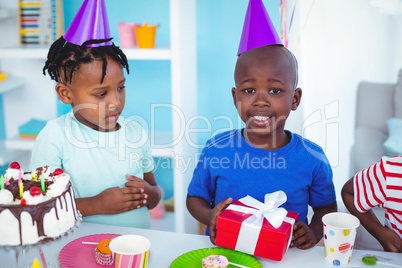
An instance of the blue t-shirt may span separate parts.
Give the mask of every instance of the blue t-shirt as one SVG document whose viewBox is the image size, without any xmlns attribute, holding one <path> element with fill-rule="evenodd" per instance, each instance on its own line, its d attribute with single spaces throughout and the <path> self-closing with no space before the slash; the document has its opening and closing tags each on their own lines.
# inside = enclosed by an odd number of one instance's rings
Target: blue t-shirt
<svg viewBox="0 0 402 268">
<path fill-rule="evenodd" d="M 242 135 L 240 130 L 234 130 L 219 134 L 208 141 L 203 150 L 194 172 L 192 180 L 188 188 L 188 195 L 203 198 L 214 206 L 230 196 L 234 200 L 249 195 L 263 203 L 265 194 L 281 190 L 287 194 L 287 202 L 281 206 L 289 211 L 299 213 L 299 221 L 307 222 L 308 205 L 316 207 L 332 204 L 336 199 L 331 167 L 321 147 L 310 141 L 296 134 L 288 132 L 291 137 L 290 142 L 283 147 L 275 150 L 263 150 L 249 144 Z"/>
<path fill-rule="evenodd" d="M 137 122 L 119 117 L 118 122 L 121 129 L 111 132 L 99 132 L 79 122 L 71 112 L 54 120 L 50 120 L 37 137 L 32 154 L 30 169 L 34 171 L 37 167 L 48 165 L 52 171 L 57 168 L 62 168 L 70 177 L 76 198 L 92 197 L 111 187 L 125 187 L 126 179 L 126 173 L 143 179 L 143 174 L 152 171 L 154 166 L 147 134 Z M 151 228 L 150 215 L 147 206 L 119 214 L 109 215 L 96 215 L 84 217 L 83 221 L 106 224 L 142 228 Z"/>
</svg>

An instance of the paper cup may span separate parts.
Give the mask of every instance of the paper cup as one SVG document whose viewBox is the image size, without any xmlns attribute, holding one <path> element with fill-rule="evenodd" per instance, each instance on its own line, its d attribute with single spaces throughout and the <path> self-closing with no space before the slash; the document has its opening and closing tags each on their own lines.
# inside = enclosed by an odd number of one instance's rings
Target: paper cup
<svg viewBox="0 0 402 268">
<path fill-rule="evenodd" d="M 338 212 L 332 212 L 334 213 L 329 213 L 323 216 L 322 220 L 324 228 L 324 256 L 327 261 L 332 264 L 336 266 L 348 264 L 350 261 L 355 240 L 356 234 L 357 229 L 360 223 L 357 217 L 350 214 Z"/>
<path fill-rule="evenodd" d="M 159 25 L 148 25 L 146 22 L 144 25 L 140 26 L 137 25 L 135 28 L 135 35 L 137 40 L 138 46 L 138 48 L 154 48 L 155 46 L 155 40 L 156 30 Z"/>
<path fill-rule="evenodd" d="M 123 235 L 113 239 L 109 244 L 109 247 L 113 254 L 114 258 L 115 268 L 146 268 L 148 264 L 149 255 L 149 251 L 151 243 L 148 239 L 142 236 L 136 235 Z"/>
<path fill-rule="evenodd" d="M 135 23 L 128 23 L 120 22 L 118 25 L 118 30 L 119 34 L 120 42 L 121 47 L 126 48 L 128 48 L 136 46 L 137 44 L 135 33 L 135 27 L 139 24 Z"/>
</svg>

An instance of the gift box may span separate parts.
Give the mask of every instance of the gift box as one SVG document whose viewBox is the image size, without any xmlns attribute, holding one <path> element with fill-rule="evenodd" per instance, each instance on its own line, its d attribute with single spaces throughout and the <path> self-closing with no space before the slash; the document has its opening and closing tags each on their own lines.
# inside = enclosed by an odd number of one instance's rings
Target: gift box
<svg viewBox="0 0 402 268">
<path fill-rule="evenodd" d="M 287 211 L 283 208 L 278 207 L 286 201 L 286 194 L 281 191 L 265 195 L 265 202 L 263 203 L 249 196 L 236 200 L 230 205 L 219 215 L 217 223 L 216 245 L 236 250 L 250 254 L 278 261 L 282 260 L 290 244 L 293 230 L 293 226 L 298 217 L 297 213 Z"/>
</svg>

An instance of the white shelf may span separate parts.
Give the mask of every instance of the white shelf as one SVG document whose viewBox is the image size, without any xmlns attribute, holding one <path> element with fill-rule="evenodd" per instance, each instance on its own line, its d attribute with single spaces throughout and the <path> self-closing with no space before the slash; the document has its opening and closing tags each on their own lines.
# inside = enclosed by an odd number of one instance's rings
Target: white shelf
<svg viewBox="0 0 402 268">
<path fill-rule="evenodd" d="M 159 157 L 175 157 L 175 148 L 171 143 L 172 138 L 172 134 L 167 131 L 156 131 L 151 133 L 151 144 L 152 156 Z M 31 151 L 34 146 L 35 140 L 26 139 L 22 139 L 18 136 L 11 138 L 4 141 L 5 147 L 9 150 Z"/>
<path fill-rule="evenodd" d="M 34 145 L 34 140 L 24 139 L 19 138 L 21 137 L 15 137 L 5 140 L 5 145 L 6 149 L 11 150 L 30 151 L 33 149 Z"/>
<path fill-rule="evenodd" d="M 43 60 L 47 58 L 49 47 L 47 46 L 42 46 L 38 47 L 12 47 L 0 48 L 0 58 L 5 59 L 41 59 Z M 126 55 L 128 60 L 171 60 L 171 50 L 167 48 L 144 49 L 132 48 L 121 48 Z"/>
<path fill-rule="evenodd" d="M 5 145 L 5 141 L 0 141 L 0 166 L 2 166 L 10 162 L 15 161 L 15 159 L 17 159 L 22 152 L 20 151 L 11 150 L 7 149 Z"/>
<path fill-rule="evenodd" d="M 121 48 L 129 60 L 170 60 L 171 58 L 171 50 L 167 48 L 144 49 L 132 48 Z"/>
<path fill-rule="evenodd" d="M 6 79 L 6 80 L 0 82 L 0 94 L 22 87 L 25 83 L 25 79 L 21 78 L 14 77 L 12 76 L 8 76 Z"/>
<path fill-rule="evenodd" d="M 17 16 L 17 9 L 8 9 L 0 8 L 0 19 L 5 19 L 10 17 Z"/>
</svg>

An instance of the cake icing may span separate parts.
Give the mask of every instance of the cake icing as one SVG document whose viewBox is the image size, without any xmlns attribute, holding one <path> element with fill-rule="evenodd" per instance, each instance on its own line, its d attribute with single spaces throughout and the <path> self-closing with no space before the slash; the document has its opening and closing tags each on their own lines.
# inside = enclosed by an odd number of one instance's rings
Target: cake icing
<svg viewBox="0 0 402 268">
<path fill-rule="evenodd" d="M 72 187 L 69 181 L 69 175 L 64 173 L 54 176 L 50 171 L 48 166 L 40 167 L 31 173 L 25 173 L 13 162 L 7 170 L 2 181 L 2 188 L 0 191 L 0 222 L 2 226 L 0 229 L 0 245 L 5 245 L 14 246 L 35 244 L 43 240 L 56 238 L 63 234 L 73 227 L 77 220 L 79 212 L 77 211 Z"/>
<path fill-rule="evenodd" d="M 225 256 L 221 255 L 211 255 L 202 259 L 202 267 L 205 268 L 225 268 L 229 265 L 229 261 L 228 260 Z"/>
</svg>

